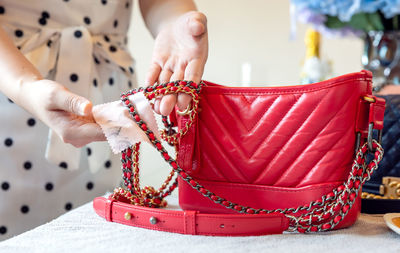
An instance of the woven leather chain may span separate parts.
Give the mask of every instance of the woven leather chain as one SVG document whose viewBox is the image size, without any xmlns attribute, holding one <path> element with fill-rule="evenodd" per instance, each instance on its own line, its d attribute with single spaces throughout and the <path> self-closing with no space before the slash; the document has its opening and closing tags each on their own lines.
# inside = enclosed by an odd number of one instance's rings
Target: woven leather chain
<svg viewBox="0 0 400 253">
<path fill-rule="evenodd" d="M 147 99 L 151 100 L 161 95 L 185 93 L 192 97 L 191 109 L 186 116 L 190 120 L 177 132 L 173 130 L 174 125 L 167 117 L 163 117 L 163 123 L 166 129 L 162 130 L 161 136 L 169 145 L 174 146 L 178 151 L 179 140 L 189 129 L 197 117 L 200 90 L 203 84 L 199 84 L 189 81 L 177 81 L 143 88 L 135 89 L 121 95 L 121 100 L 128 109 L 133 119 L 144 132 L 163 158 L 173 169 L 161 187 L 157 191 L 152 187 L 140 188 L 139 175 L 139 153 L 140 143 L 135 144 L 122 152 L 122 166 L 124 183 L 127 189 L 116 188 L 111 196 L 114 200 L 126 202 L 139 206 L 154 207 L 165 207 L 167 204 L 164 198 L 169 195 L 177 187 L 177 177 L 171 182 L 175 174 L 181 178 L 205 197 L 216 203 L 239 213 L 252 214 L 261 214 L 280 213 L 284 215 L 290 220 L 288 231 L 297 231 L 303 233 L 331 230 L 341 222 L 354 204 L 364 182 L 368 180 L 373 172 L 377 167 L 383 156 L 383 149 L 377 141 L 372 140 L 373 151 L 369 150 L 367 143 L 363 144 L 356 153 L 349 176 L 344 183 L 319 199 L 311 202 L 307 205 L 291 208 L 270 210 L 253 208 L 234 203 L 206 189 L 183 170 L 169 154 L 160 141 L 156 139 L 154 134 L 141 119 L 128 97 L 138 92 L 143 92 Z M 371 157 L 367 157 L 369 153 L 372 153 Z"/>
</svg>

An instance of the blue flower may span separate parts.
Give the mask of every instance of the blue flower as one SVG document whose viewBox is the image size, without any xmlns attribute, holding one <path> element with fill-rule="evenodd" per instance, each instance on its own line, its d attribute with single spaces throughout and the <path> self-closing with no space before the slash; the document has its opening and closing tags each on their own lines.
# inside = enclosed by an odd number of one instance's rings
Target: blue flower
<svg viewBox="0 0 400 253">
<path fill-rule="evenodd" d="M 400 0 L 395 1 L 385 0 L 327 0 L 323 1 L 315 0 L 292 0 L 292 3 L 296 5 L 300 9 L 306 8 L 319 14 L 334 16 L 337 16 L 341 21 L 345 22 L 349 21 L 354 14 L 362 12 L 372 13 L 382 8 L 385 4 L 385 2 L 393 2 L 391 5 L 395 2 L 399 6 Z"/>
<path fill-rule="evenodd" d="M 327 37 L 331 38 L 338 37 L 343 37 L 352 36 L 359 37 L 363 34 L 362 31 L 357 30 L 350 27 L 346 26 L 340 29 L 333 29 L 327 28 L 324 24 L 326 18 L 324 15 L 318 14 L 307 9 L 303 9 L 303 10 L 297 12 L 296 14 L 297 18 L 300 22 L 310 24 L 316 30 Z"/>
<path fill-rule="evenodd" d="M 382 13 L 384 14 L 385 18 L 391 18 L 396 15 L 400 14 L 400 0 L 382 0 L 383 4 L 383 5 L 381 8 Z"/>
</svg>

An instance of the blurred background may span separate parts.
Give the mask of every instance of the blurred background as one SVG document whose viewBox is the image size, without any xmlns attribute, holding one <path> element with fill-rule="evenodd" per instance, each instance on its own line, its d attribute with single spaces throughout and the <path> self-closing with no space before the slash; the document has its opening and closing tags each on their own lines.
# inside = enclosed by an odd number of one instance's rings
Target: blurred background
<svg viewBox="0 0 400 253">
<path fill-rule="evenodd" d="M 249 63 L 251 68 L 250 81 L 252 85 L 262 86 L 269 85 L 299 84 L 301 68 L 305 55 L 304 35 L 308 25 L 297 23 L 297 37 L 290 41 L 291 22 L 290 17 L 290 1 L 272 0 L 253 0 L 249 1 L 237 0 L 196 0 L 197 8 L 206 15 L 208 20 L 209 46 L 209 57 L 204 71 L 203 79 L 226 85 L 240 85 L 242 81 L 242 67 L 243 63 Z M 321 37 L 321 57 L 332 62 L 333 75 L 338 75 L 361 70 L 362 40 L 356 37 L 330 38 Z M 129 35 L 129 46 L 136 61 L 136 68 L 139 84 L 143 84 L 144 78 L 150 63 L 153 45 L 153 39 L 143 23 L 137 2 L 136 0 Z"/>
<path fill-rule="evenodd" d="M 253 0 L 249 1 L 237 0 L 196 0 L 197 8 L 206 15 L 208 19 L 209 47 L 209 57 L 204 71 L 203 79 L 226 85 L 242 85 L 244 81 L 254 86 L 300 84 L 300 74 L 306 51 L 304 42 L 305 30 L 310 26 L 299 23 L 297 25 L 297 36 L 291 40 L 290 1 L 272 0 Z M 331 62 L 333 75 L 338 75 L 361 70 L 362 40 L 356 37 L 336 38 L 329 38 L 321 37 L 321 58 Z M 144 24 L 139 9 L 137 1 L 136 0 L 129 35 L 129 47 L 136 61 L 136 70 L 139 85 L 143 85 L 145 76 L 150 63 L 153 46 L 153 39 Z M 152 184 L 157 187 L 167 175 L 170 170 L 157 152 L 146 144 L 144 144 L 141 153 L 141 174 L 144 184 Z M 243 63 L 248 71 L 243 71 Z"/>
</svg>

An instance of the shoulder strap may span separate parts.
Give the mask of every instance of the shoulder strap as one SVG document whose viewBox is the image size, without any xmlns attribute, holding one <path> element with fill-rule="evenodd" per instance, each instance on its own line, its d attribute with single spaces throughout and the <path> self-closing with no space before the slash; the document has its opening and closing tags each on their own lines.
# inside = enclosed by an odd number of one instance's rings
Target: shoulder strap
<svg viewBox="0 0 400 253">
<path fill-rule="evenodd" d="M 155 230 L 185 234 L 200 235 L 231 236 L 245 236 L 275 234 L 281 233 L 287 229 L 289 225 L 289 219 L 282 214 L 245 215 L 239 214 L 203 214 L 196 211 L 179 211 L 136 206 L 104 197 L 96 197 L 93 202 L 93 207 L 98 215 L 111 221 L 128 225 Z"/>
</svg>

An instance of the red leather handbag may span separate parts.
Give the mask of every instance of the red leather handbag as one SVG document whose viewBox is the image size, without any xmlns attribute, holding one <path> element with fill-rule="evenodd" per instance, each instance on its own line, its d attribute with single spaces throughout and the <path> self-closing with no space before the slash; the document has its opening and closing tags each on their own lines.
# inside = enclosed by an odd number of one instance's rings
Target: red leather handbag
<svg viewBox="0 0 400 253">
<path fill-rule="evenodd" d="M 126 189 L 118 188 L 107 198 L 99 197 L 94 200 L 94 208 L 99 215 L 111 221 L 150 229 L 189 234 L 233 236 L 273 234 L 285 231 L 312 232 L 323 231 L 350 226 L 355 222 L 360 211 L 360 191 L 363 184 L 377 167 L 384 153 L 378 141 L 371 137 L 375 128 L 381 134 L 385 104 L 384 100 L 372 95 L 371 72 L 361 71 L 314 84 L 295 86 L 255 88 L 227 87 L 204 81 L 200 84 L 182 81 L 133 90 L 122 95 L 121 99 L 125 103 L 133 118 L 146 133 L 156 148 L 171 166 L 172 171 L 165 184 L 157 191 L 150 187 L 140 188 L 138 177 L 138 157 L 139 143 L 121 153 Z M 162 131 L 162 137 L 177 149 L 177 160 L 172 158 L 140 118 L 127 96 L 142 90 L 149 100 L 159 95 L 182 92 L 192 95 L 192 110 L 171 115 L 169 120 L 164 116 L 163 121 L 167 129 Z M 179 202 L 183 212 L 150 207 L 161 207 L 166 205 L 164 197 L 168 197 L 179 181 Z M 178 124 L 178 132 L 173 130 Z M 177 180 L 172 179 L 175 173 Z"/>
</svg>

